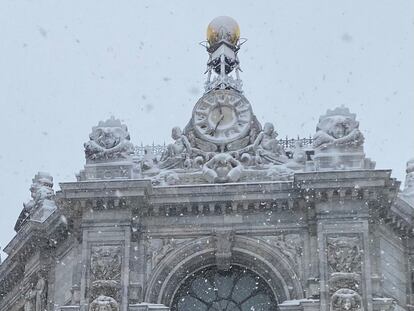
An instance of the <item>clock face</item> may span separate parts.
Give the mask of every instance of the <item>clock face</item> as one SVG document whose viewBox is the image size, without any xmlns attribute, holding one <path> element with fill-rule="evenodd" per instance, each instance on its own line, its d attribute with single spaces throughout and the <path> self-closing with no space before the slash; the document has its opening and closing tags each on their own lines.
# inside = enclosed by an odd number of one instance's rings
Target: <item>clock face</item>
<svg viewBox="0 0 414 311">
<path fill-rule="evenodd" d="M 214 90 L 203 96 L 196 104 L 193 111 L 193 124 L 198 137 L 214 143 L 222 144 L 231 142 L 244 137 L 248 134 L 252 118 L 252 110 L 250 105 L 246 98 L 237 92 L 230 90 Z"/>
</svg>

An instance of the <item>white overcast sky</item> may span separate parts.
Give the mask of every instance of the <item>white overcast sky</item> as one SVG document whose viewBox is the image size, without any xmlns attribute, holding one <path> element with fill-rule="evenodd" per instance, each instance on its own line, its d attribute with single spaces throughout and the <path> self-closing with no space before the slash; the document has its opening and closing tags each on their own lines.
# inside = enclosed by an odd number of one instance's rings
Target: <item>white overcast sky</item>
<svg viewBox="0 0 414 311">
<path fill-rule="evenodd" d="M 239 22 L 242 37 L 249 38 L 239 54 L 243 71 L 244 92 L 260 122 L 272 121 L 281 136 L 307 136 L 314 133 L 318 118 L 329 108 L 345 105 L 357 114 L 361 129 L 366 137 L 365 148 L 367 155 L 377 162 L 377 168 L 393 169 L 393 176 L 403 181 L 406 161 L 414 155 L 414 0 L 349 0 L 193 1 L 139 1 L 73 0 L 69 1 L 1 0 L 0 5 L 0 121 L 2 128 L 0 151 L 0 201 L 1 207 L 0 230 L 0 247 L 4 247 L 14 235 L 13 227 L 24 202 L 29 200 L 31 179 L 37 171 L 49 171 L 54 177 L 56 190 L 60 181 L 75 181 L 75 173 L 82 169 L 84 163 L 83 144 L 87 139 L 93 125 L 113 115 L 127 122 L 133 143 L 162 143 L 170 139 L 171 128 L 177 125 L 184 127 L 190 118 L 192 107 L 203 92 L 207 54 L 198 43 L 204 40 L 207 24 L 216 16 L 229 14 Z"/>
</svg>

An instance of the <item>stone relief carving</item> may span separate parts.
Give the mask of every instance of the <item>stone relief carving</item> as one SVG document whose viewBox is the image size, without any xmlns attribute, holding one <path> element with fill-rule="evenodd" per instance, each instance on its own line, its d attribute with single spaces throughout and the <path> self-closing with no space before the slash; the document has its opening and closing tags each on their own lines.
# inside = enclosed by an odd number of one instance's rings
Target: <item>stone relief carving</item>
<svg viewBox="0 0 414 311">
<path fill-rule="evenodd" d="M 96 297 L 99 295 L 107 295 L 111 297 L 117 297 L 120 284 L 122 260 L 122 246 L 112 246 L 93 246 L 91 249 L 91 263 L 90 267 L 92 290 L 92 297 Z"/>
<path fill-rule="evenodd" d="M 356 147 L 362 145 L 364 141 L 364 137 L 359 128 L 359 122 L 356 121 L 356 115 L 349 112 L 349 109 L 343 106 L 332 110 L 328 110 L 326 115 L 320 117 L 317 127 L 317 131 L 314 137 L 314 148 L 326 148 L 330 146 L 352 146 Z"/>
<path fill-rule="evenodd" d="M 362 265 L 362 259 L 360 241 L 359 237 L 340 236 L 338 237 L 327 237 L 327 247 L 328 265 L 330 269 L 331 273 L 340 272 L 350 273 L 351 272 L 360 272 Z"/>
<path fill-rule="evenodd" d="M 31 194 L 32 199 L 28 202 L 24 204 L 24 208 L 20 214 L 15 226 L 15 230 L 18 232 L 25 222 L 29 219 L 42 222 L 46 220 L 56 209 L 56 205 L 54 201 L 55 197 L 55 194 L 53 190 L 53 177 L 49 173 L 43 172 L 38 172 L 32 180 L 32 184 L 30 188 Z"/>
<path fill-rule="evenodd" d="M 87 162 L 118 161 L 128 159 L 133 153 L 133 146 L 130 140 L 130 136 L 126 125 L 122 124 L 120 120 L 119 120 L 112 117 L 105 121 L 100 121 L 98 125 L 92 128 L 92 132 L 89 136 L 90 140 L 84 144 L 85 150 L 85 155 Z"/>
<path fill-rule="evenodd" d="M 186 127 L 184 134 L 179 127 L 172 128 L 172 135 L 173 143 L 168 145 L 163 153 L 158 157 L 145 153 L 138 164 L 138 171 L 145 177 L 150 177 L 155 184 L 164 184 L 173 185 L 191 182 L 226 183 L 252 179 L 263 180 L 285 180 L 293 177 L 293 170 L 285 165 L 289 160 L 283 148 L 276 139 L 277 134 L 274 130 L 273 124 L 267 122 L 263 131 L 254 117 L 250 129 L 246 135 L 234 141 L 221 144 L 218 142 L 214 143 L 205 138 L 197 137 L 190 125 Z M 304 150 L 301 154 L 297 153 L 295 158 L 290 161 L 296 170 L 304 169 Z"/>
<path fill-rule="evenodd" d="M 36 284 L 26 292 L 25 297 L 24 311 L 42 311 L 46 310 L 47 306 L 47 293 L 46 280 L 42 277 L 40 276 L 37 280 Z"/>
<path fill-rule="evenodd" d="M 353 290 L 345 288 L 337 290 L 332 296 L 331 299 L 331 311 L 362 311 L 363 309 L 361 296 Z"/>
<path fill-rule="evenodd" d="M 355 291 L 360 294 L 361 294 L 361 275 L 358 273 L 334 273 L 330 276 L 329 281 L 329 294 L 332 295 L 338 290 L 342 288 L 350 289 Z"/>
<path fill-rule="evenodd" d="M 113 298 L 108 296 L 100 295 L 90 304 L 89 311 L 119 311 L 119 305 L 117 301 Z"/>
</svg>

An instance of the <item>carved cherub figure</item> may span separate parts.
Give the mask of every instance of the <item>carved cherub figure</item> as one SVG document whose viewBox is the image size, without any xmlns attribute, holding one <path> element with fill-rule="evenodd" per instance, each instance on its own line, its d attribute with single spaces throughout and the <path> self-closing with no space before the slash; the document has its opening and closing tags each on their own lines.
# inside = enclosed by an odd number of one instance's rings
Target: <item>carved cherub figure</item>
<svg viewBox="0 0 414 311">
<path fill-rule="evenodd" d="M 233 158 L 230 154 L 226 153 L 221 153 L 216 155 L 206 163 L 203 167 L 203 174 L 206 179 L 211 183 L 218 182 L 218 183 L 229 182 L 234 182 L 240 179 L 242 170 L 242 166 L 240 162 Z"/>
<path fill-rule="evenodd" d="M 266 163 L 273 163 L 277 164 L 284 163 L 286 159 L 285 153 L 282 146 L 279 145 L 276 138 L 278 134 L 274 129 L 273 123 L 265 123 L 263 130 L 258 135 L 253 144 L 253 148 L 254 152 L 258 159 Z"/>
<path fill-rule="evenodd" d="M 141 170 L 144 171 L 148 171 L 154 168 L 155 167 L 156 159 L 156 158 L 149 147 L 146 147 L 144 150 L 144 155 L 140 163 Z"/>
</svg>

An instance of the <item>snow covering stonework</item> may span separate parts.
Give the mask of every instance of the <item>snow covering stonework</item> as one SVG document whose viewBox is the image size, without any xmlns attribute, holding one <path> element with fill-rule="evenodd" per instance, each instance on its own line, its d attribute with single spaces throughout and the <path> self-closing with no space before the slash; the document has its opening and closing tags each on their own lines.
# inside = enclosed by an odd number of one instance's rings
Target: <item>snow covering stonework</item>
<svg viewBox="0 0 414 311">
<path fill-rule="evenodd" d="M 405 186 L 403 192 L 404 196 L 410 197 L 414 197 L 414 158 L 412 159 L 410 159 L 407 163 L 406 173 L 407 173 L 405 182 Z"/>
<path fill-rule="evenodd" d="M 206 93 L 196 102 L 186 127 L 175 126 L 171 132 L 171 142 L 164 146 L 134 146 L 126 125 L 113 117 L 96 125 L 84 146 L 85 165 L 74 181 L 60 183 L 56 195 L 53 190 L 53 178 L 43 171 L 36 174 L 30 189 L 31 199 L 24 207 L 15 226 L 16 235 L 4 249 L 8 256 L 0 266 L 0 311 L 277 311 L 389 311 L 413 309 L 414 217 L 413 209 L 414 161 L 409 160 L 404 191 L 400 192 L 400 182 L 391 177 L 391 170 L 379 170 L 364 154 L 364 138 L 355 115 L 344 107 L 336 108 L 321 116 L 313 139 L 279 140 L 276 126 L 269 121 L 262 125 L 256 118 L 251 104 L 229 77 L 232 72 L 239 81 L 237 52 L 241 44 L 236 24 L 227 18 L 219 18 L 212 25 L 212 33 L 206 46 L 209 56 Z M 211 75 L 216 75 L 217 83 L 211 83 Z"/>
</svg>

